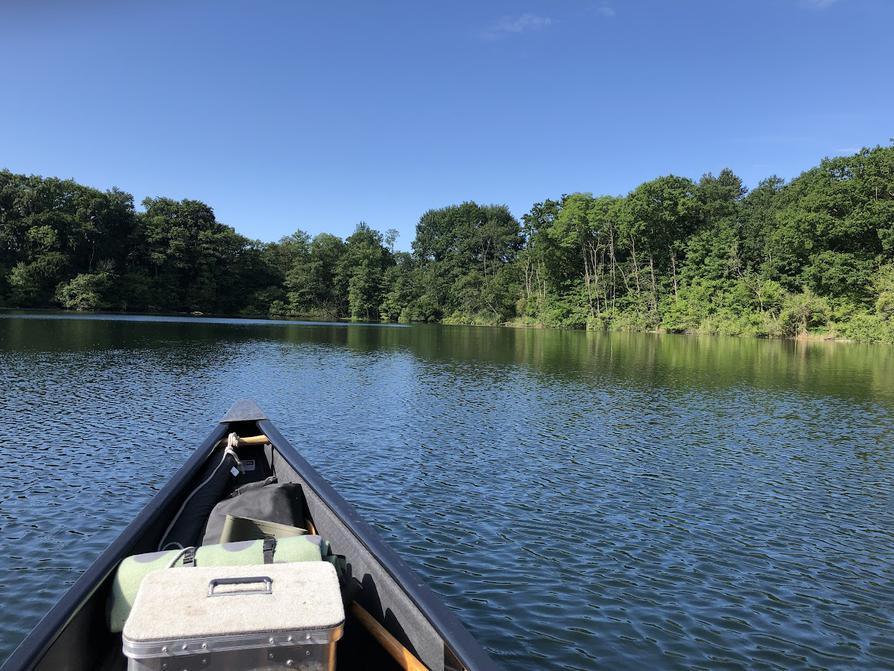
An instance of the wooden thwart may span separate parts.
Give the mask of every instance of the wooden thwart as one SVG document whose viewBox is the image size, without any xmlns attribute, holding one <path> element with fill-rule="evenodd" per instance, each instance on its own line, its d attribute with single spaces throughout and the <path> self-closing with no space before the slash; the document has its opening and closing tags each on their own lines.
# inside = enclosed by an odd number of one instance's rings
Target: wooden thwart
<svg viewBox="0 0 894 671">
<path fill-rule="evenodd" d="M 350 607 L 355 616 L 368 631 L 405 671 L 430 671 L 410 650 L 405 647 L 392 635 L 368 612 L 355 601 Z"/>
<path fill-rule="evenodd" d="M 245 437 L 239 437 L 238 440 L 237 446 L 259 445 L 263 445 L 267 444 L 271 442 L 266 435 L 260 435 Z"/>
<path fill-rule="evenodd" d="M 358 603 L 354 602 L 351 606 L 352 612 L 364 627 L 394 659 L 404 671 L 430 671 L 427 667 L 409 650 L 400 643 L 392 634 Z M 264 445 L 270 443 L 269 437 L 262 435 L 238 437 L 237 446 Z M 308 529 L 313 535 L 316 531 L 311 521 L 307 520 Z"/>
</svg>

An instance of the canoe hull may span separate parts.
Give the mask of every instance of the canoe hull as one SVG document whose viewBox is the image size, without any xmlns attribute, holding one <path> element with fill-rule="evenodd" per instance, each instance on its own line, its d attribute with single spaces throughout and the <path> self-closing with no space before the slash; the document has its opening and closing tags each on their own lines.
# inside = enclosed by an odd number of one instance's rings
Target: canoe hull
<svg viewBox="0 0 894 671">
<path fill-rule="evenodd" d="M 245 436 L 263 432 L 272 444 L 264 450 L 279 481 L 301 483 L 310 514 L 319 534 L 328 539 L 334 552 L 346 556 L 349 574 L 360 584 L 357 601 L 432 670 L 461 669 L 488 671 L 499 668 L 462 624 L 382 539 L 282 435 L 253 402 L 243 401 L 235 405 L 163 488 L 63 596 L 5 662 L 0 671 L 75 671 L 111 667 L 96 653 L 121 644 L 99 624 L 105 619 L 105 594 L 113 571 L 124 557 L 152 550 L 221 439 L 233 430 Z"/>
</svg>

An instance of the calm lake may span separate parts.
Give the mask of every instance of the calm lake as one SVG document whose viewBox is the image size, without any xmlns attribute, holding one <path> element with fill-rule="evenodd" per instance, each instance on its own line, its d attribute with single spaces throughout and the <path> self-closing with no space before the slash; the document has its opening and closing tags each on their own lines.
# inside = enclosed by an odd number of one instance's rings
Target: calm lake
<svg viewBox="0 0 894 671">
<path fill-rule="evenodd" d="M 255 398 L 280 429 L 444 599 L 499 662 L 511 669 L 791 669 L 894 668 L 894 347 L 691 337 L 452 327 L 321 324 L 213 319 L 0 314 L 0 458 L 0 661 L 6 657 L 31 627 L 177 469 L 235 398 Z"/>
</svg>

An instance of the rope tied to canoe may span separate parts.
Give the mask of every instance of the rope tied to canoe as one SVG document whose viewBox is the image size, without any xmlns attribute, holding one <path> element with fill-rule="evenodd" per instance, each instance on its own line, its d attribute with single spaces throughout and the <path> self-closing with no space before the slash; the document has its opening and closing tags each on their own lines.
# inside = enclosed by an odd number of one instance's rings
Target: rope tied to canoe
<svg viewBox="0 0 894 671">
<path fill-rule="evenodd" d="M 240 439 L 236 432 L 232 432 L 228 435 L 226 444 L 224 448 L 224 456 L 229 455 L 233 460 L 236 466 L 240 472 L 244 472 L 244 467 L 236 452 L 236 447 L 240 446 Z"/>
<path fill-rule="evenodd" d="M 229 457 L 233 460 L 235 471 L 234 476 L 244 472 L 244 467 L 236 452 L 236 448 L 242 444 L 241 440 L 235 432 L 231 432 L 225 440 L 221 440 L 215 445 L 215 449 L 222 445 L 224 449 L 221 459 L 205 480 L 196 487 L 186 498 L 166 529 L 158 546 L 159 551 L 173 547 L 177 549 L 183 549 L 182 545 L 176 541 L 166 542 L 171 531 L 192 499 L 203 487 L 214 479 L 218 471 L 227 464 Z"/>
</svg>

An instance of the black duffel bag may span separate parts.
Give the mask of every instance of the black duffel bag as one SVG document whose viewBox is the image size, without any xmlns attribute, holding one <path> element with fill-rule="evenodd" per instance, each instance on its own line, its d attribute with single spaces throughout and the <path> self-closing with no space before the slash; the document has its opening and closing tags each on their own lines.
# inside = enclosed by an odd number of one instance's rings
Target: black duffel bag
<svg viewBox="0 0 894 671">
<path fill-rule="evenodd" d="M 248 484 L 234 491 L 230 497 L 219 502 L 210 513 L 203 535 L 202 545 L 219 544 L 226 516 L 249 518 L 296 527 L 304 527 L 306 518 L 305 504 L 301 486 L 296 483 L 277 484 L 274 476 L 264 481 Z"/>
</svg>

